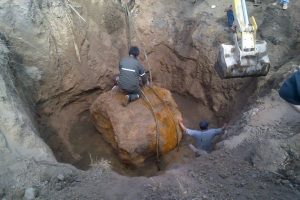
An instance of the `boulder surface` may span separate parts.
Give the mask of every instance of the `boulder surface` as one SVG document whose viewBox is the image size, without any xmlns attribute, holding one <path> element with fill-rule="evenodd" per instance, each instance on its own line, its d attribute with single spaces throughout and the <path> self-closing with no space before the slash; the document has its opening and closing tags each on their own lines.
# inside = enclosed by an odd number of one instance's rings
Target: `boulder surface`
<svg viewBox="0 0 300 200">
<path fill-rule="evenodd" d="M 159 154 L 165 154 L 175 148 L 182 138 L 182 133 L 176 119 L 182 115 L 180 114 L 169 90 L 153 86 L 155 87 L 144 87 L 143 92 L 147 98 L 143 97 L 127 105 L 126 107 L 122 106 L 123 93 L 119 91 L 111 91 L 101 94 L 91 106 L 90 111 L 95 125 L 98 131 L 102 134 L 104 138 L 116 151 L 119 157 L 124 163 L 131 164 L 135 166 L 141 166 L 147 158 L 156 155 L 157 151 L 157 141 L 159 141 Z"/>
</svg>

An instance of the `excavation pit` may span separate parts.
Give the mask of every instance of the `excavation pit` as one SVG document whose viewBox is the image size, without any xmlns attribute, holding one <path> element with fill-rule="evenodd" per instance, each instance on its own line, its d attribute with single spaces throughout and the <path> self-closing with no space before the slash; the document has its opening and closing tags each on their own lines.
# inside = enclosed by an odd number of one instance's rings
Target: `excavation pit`
<svg viewBox="0 0 300 200">
<path fill-rule="evenodd" d="M 227 3 L 214 0 L 210 2 L 217 6 L 213 8 L 204 1 L 182 1 L 178 0 L 162 1 L 153 0 L 145 1 L 132 1 L 136 4 L 131 9 L 131 38 L 124 10 L 112 3 L 121 1 L 89 1 L 84 0 L 64 1 L 26 1 L 6 1 L 1 4 L 0 13 L 2 17 L 1 30 L 7 37 L 12 52 L 5 60 L 11 59 L 7 67 L 3 65 L 1 87 L 7 85 L 7 94 L 1 93 L 1 105 L 8 109 L 2 109 L 0 139 L 0 186 L 0 197 L 8 199 L 23 199 L 23 192 L 33 188 L 37 191 L 38 199 L 200 199 L 204 198 L 211 199 L 297 199 L 299 195 L 299 123 L 299 114 L 294 112 L 278 97 L 277 90 L 279 85 L 294 66 L 299 66 L 299 3 L 292 1 L 287 11 L 264 2 L 260 7 L 253 7 L 251 1 L 247 1 L 250 15 L 255 16 L 259 27 L 257 37 L 268 42 L 269 55 L 273 66 L 268 76 L 257 78 L 259 86 L 255 92 L 257 79 L 222 80 L 217 77 L 213 68 L 219 44 L 230 41 L 225 23 Z M 140 58 L 147 71 L 151 69 L 154 83 L 173 92 L 174 97 L 184 117 L 184 121 L 187 127 L 197 129 L 199 119 L 207 119 L 212 127 L 218 127 L 230 120 L 230 127 L 225 135 L 222 145 L 216 145 L 222 149 L 196 159 L 187 146 L 193 141 L 191 137 L 184 137 L 178 152 L 174 150 L 161 158 L 161 172 L 156 171 L 155 157 L 148 160 L 144 168 L 133 169 L 120 163 L 113 150 L 95 129 L 88 110 L 93 101 L 102 93 L 110 89 L 111 77 L 118 72 L 118 60 L 127 55 L 127 50 L 131 39 L 132 44 L 139 46 L 142 54 L 147 53 L 149 64 L 141 54 Z M 90 169 L 91 163 L 101 162 L 101 158 L 111 162 L 113 173 L 102 164 Z M 60 163 L 68 163 L 84 171 Z M 246 101 L 252 93 L 256 98 Z M 242 109 L 245 105 L 250 107 L 246 112 Z M 124 176 L 152 176 L 135 178 Z M 53 151 L 58 161 L 52 156 Z"/>
<path fill-rule="evenodd" d="M 105 142 L 92 123 L 89 108 L 93 101 L 103 92 L 109 90 L 112 76 L 118 72 L 117 61 L 127 55 L 129 31 L 126 26 L 127 22 L 123 11 L 111 1 L 99 3 L 89 3 L 78 1 L 80 13 L 89 20 L 87 24 L 81 21 L 76 14 L 70 28 L 70 20 L 63 21 L 58 17 L 54 17 L 58 30 L 62 27 L 67 29 L 60 32 L 67 34 L 66 40 L 58 41 L 61 49 L 52 48 L 49 60 L 53 61 L 49 70 L 47 66 L 41 68 L 46 71 L 42 85 L 38 87 L 39 98 L 43 98 L 45 102 L 38 102 L 38 122 L 41 136 L 52 150 L 59 162 L 69 163 L 80 169 L 88 170 L 91 162 L 101 161 L 103 159 L 110 161 L 112 168 L 118 173 L 131 176 L 151 176 L 157 174 L 157 169 L 155 165 L 155 158 L 146 163 L 144 168 L 134 169 L 123 165 L 116 156 L 111 147 Z M 140 47 L 141 52 L 146 53 L 148 57 L 148 62 L 142 53 L 139 58 L 148 71 L 151 64 L 154 83 L 173 92 L 174 97 L 184 118 L 187 127 L 198 128 L 197 124 L 200 119 L 207 119 L 210 123 L 210 127 L 217 127 L 230 120 L 234 114 L 233 110 L 239 113 L 246 100 L 256 87 L 256 80 L 248 79 L 234 81 L 228 80 L 224 81 L 219 78 L 212 67 L 215 51 L 215 46 L 228 34 L 224 32 L 212 32 L 211 27 L 218 26 L 217 22 L 212 22 L 212 16 L 200 10 L 197 17 L 190 16 L 190 11 L 187 15 L 177 16 L 173 9 L 186 8 L 193 9 L 193 5 L 185 1 L 181 1 L 179 6 L 173 1 L 165 5 L 166 11 L 160 11 L 167 14 L 170 10 L 170 15 L 163 20 L 152 13 L 147 8 L 158 6 L 159 1 L 153 1 L 153 5 L 148 2 L 143 2 L 139 8 L 138 4 L 132 11 L 135 17 L 133 21 L 138 35 L 144 44 L 138 41 L 138 37 L 132 36 L 132 43 Z M 161 159 L 162 171 L 166 170 L 194 159 L 194 155 L 186 146 L 191 142 L 189 137 L 184 137 L 178 152 L 174 150 Z M 56 38 L 66 38 L 60 34 L 52 36 Z M 51 44 L 51 48 L 56 46 L 54 39 Z M 48 41 L 48 37 L 43 40 Z"/>
<path fill-rule="evenodd" d="M 194 142 L 189 136 L 184 136 L 180 144 L 178 150 L 177 148 L 160 158 L 161 162 L 160 163 L 161 171 L 158 173 L 155 156 L 147 160 L 143 167 L 136 168 L 122 163 L 113 149 L 104 139 L 102 135 L 97 131 L 92 121 L 89 109 L 90 104 L 82 99 L 66 106 L 58 113 L 54 113 L 50 116 L 46 116 L 42 114 L 38 121 L 39 122 L 40 132 L 41 136 L 53 151 L 57 160 L 64 163 L 69 163 L 82 170 L 87 170 L 91 167 L 91 163 L 100 162 L 101 160 L 105 160 L 109 162 L 113 170 L 120 174 L 130 176 L 152 176 L 171 168 L 188 162 L 195 158 L 193 152 L 188 148 L 188 144 Z M 199 103 L 197 100 L 190 96 L 184 96 L 174 93 L 173 92 L 173 97 L 183 115 L 186 125 L 191 128 L 198 128 L 197 126 L 199 119 L 207 119 L 210 123 L 210 127 L 216 127 L 221 124 L 212 112 Z M 93 94 L 87 98 L 91 102 L 97 95 Z"/>
</svg>

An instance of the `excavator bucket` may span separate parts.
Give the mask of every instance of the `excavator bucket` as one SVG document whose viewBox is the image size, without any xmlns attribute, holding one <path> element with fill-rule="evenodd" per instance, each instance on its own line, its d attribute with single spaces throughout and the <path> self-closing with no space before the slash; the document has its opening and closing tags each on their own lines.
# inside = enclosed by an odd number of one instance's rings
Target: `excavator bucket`
<svg viewBox="0 0 300 200">
<path fill-rule="evenodd" d="M 220 48 L 217 62 L 215 66 L 216 70 L 220 76 L 220 77 L 225 79 L 241 77 L 249 77 L 266 76 L 270 68 L 270 62 L 269 58 L 267 54 L 267 46 L 266 42 L 262 40 L 256 42 L 255 51 L 255 55 L 242 55 L 239 51 L 238 47 L 235 45 L 225 44 L 221 44 Z"/>
</svg>

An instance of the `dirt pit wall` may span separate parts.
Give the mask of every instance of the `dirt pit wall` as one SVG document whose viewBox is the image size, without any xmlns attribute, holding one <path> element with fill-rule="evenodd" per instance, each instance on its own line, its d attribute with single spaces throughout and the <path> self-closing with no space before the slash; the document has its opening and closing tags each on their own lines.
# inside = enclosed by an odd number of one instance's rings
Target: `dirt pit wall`
<svg viewBox="0 0 300 200">
<path fill-rule="evenodd" d="M 98 163 L 102 166 L 85 172 L 52 161 L 40 163 L 35 160 L 22 161 L 22 156 L 15 153 L 0 157 L 0 197 L 8 199 L 23 199 L 25 190 L 30 187 L 37 189 L 40 199 L 96 199 L 100 197 L 107 199 L 117 198 L 130 199 L 215 199 L 269 199 L 297 199 L 299 195 L 299 144 L 299 119 L 278 96 L 276 91 L 271 96 L 257 100 L 258 105 L 248 112 L 252 123 L 243 117 L 237 120 L 234 129 L 230 131 L 223 150 L 195 159 L 189 151 L 182 151 L 183 147 L 188 145 L 190 141 L 183 141 L 179 153 L 171 152 L 165 160 L 173 162 L 178 157 L 183 158 L 164 174 L 150 178 L 130 178 L 106 171 L 109 165 L 105 162 L 100 162 L 104 154 L 90 158 L 90 152 L 96 148 L 107 153 L 109 159 L 113 159 L 113 152 L 96 138 L 101 137 L 90 123 L 87 107 L 102 91 L 109 88 L 111 72 L 105 70 L 111 57 L 111 66 L 115 67 L 115 60 L 119 60 L 119 55 L 125 55 L 127 48 L 120 43 L 119 37 L 112 36 L 114 28 L 107 34 L 103 21 L 103 5 L 108 5 L 102 1 L 71 1 L 73 7 L 77 9 L 82 17 L 89 22 L 88 25 L 81 21 L 79 16 L 73 13 L 64 1 L 36 1 L 3 2 L 0 12 L 2 19 L 0 23 L 2 29 L 8 37 L 13 51 L 11 63 L 12 74 L 17 76 L 17 89 L 25 93 L 32 109 L 36 107 L 39 112 L 31 112 L 40 120 L 40 130 L 33 135 L 40 134 L 55 153 L 59 161 L 60 155 L 66 154 L 65 160 L 60 161 L 72 163 L 82 169 L 87 169 L 90 164 Z M 201 99 L 196 97 L 197 91 L 191 95 L 188 88 L 180 88 L 186 84 L 171 84 L 163 80 L 169 76 L 174 83 L 183 77 L 177 70 L 188 70 L 179 64 L 186 57 L 192 57 L 188 48 L 175 47 L 174 43 L 178 38 L 169 37 L 167 30 L 176 33 L 181 26 L 181 21 L 176 21 L 186 15 L 197 13 L 196 20 L 201 19 L 199 28 L 192 36 L 205 43 L 198 45 L 192 44 L 203 50 L 208 60 L 214 61 L 214 46 L 224 39 L 223 33 L 225 25 L 223 9 L 228 6 L 218 0 L 209 1 L 217 5 L 217 10 L 212 11 L 208 1 L 145 1 L 142 6 L 141 1 L 136 1 L 135 23 L 140 20 L 138 27 L 156 24 L 157 30 L 152 27 L 148 29 L 137 28 L 146 44 L 151 44 L 146 48 L 148 55 L 161 55 L 178 57 L 177 65 L 165 65 L 173 60 L 168 58 L 168 62 L 160 62 L 151 57 L 152 67 L 155 81 L 184 92 L 173 94 L 189 126 L 195 128 L 200 114 L 217 125 L 218 119 L 216 113 L 212 111 L 210 106 L 205 106 Z M 266 15 L 275 26 L 268 26 L 269 30 L 264 36 L 273 36 L 282 38 L 280 45 L 274 39 L 274 44 L 267 38 L 276 74 L 272 72 L 267 78 L 267 83 L 261 94 L 265 95 L 273 88 L 278 88 L 279 80 L 277 76 L 288 73 L 287 67 L 293 68 L 299 65 L 299 61 L 283 67 L 280 63 L 294 55 L 292 51 L 299 54 L 299 3 L 291 0 L 289 9 L 285 12 L 279 7 L 270 7 L 269 12 L 264 12 L 270 1 L 264 1 L 263 6 L 256 9 L 261 11 L 261 16 Z M 152 46 L 159 38 L 167 43 L 171 50 L 154 52 L 156 46 Z M 293 22 L 288 29 L 292 32 L 292 40 L 288 42 L 284 31 L 286 27 L 281 25 L 286 19 Z M 164 28 L 166 17 L 172 18 L 176 16 L 175 20 L 158 35 L 160 27 Z M 80 156 L 83 152 L 82 159 L 75 159 L 65 142 L 70 142 L 74 151 Z M 228 104 L 244 101 L 242 97 L 247 98 L 247 94 L 233 97 Z M 148 10 L 149 18 L 143 19 L 137 11 L 142 8 Z M 204 72 L 203 79 L 217 78 L 203 69 L 198 68 L 200 73 Z M 250 80 L 248 84 L 234 86 L 243 91 L 254 85 Z M 276 170 L 281 163 L 277 160 L 284 161 L 280 168 L 286 168 L 271 174 L 266 169 Z M 238 140 L 238 147 L 228 152 L 226 145 L 237 145 L 235 135 Z M 68 10 L 71 21 L 67 21 L 62 12 Z M 1 137 L 0 148 L 6 148 L 7 142 Z M 275 143 L 276 154 L 272 151 L 264 151 Z M 167 66 L 164 75 L 159 77 L 163 66 Z M 68 27 L 77 27 L 74 35 Z M 29 105 L 18 102 L 17 105 L 24 108 Z M 91 46 L 95 47 L 91 53 L 86 52 Z M 25 126 L 21 126 L 19 130 L 22 135 Z M 257 143 L 259 138 L 259 147 L 256 151 L 254 147 Z M 138 171 L 139 175 L 145 176 L 145 171 Z M 102 58 L 103 53 L 108 52 L 106 48 L 112 50 Z M 85 33 L 86 27 L 90 28 L 90 34 Z M 214 39 L 214 30 L 220 35 Z M 205 58 L 204 54 L 199 54 L 200 60 Z M 211 85 L 211 95 L 216 90 Z M 241 138 L 251 138 L 244 143 Z M 88 61 L 92 65 L 82 65 Z M 92 71 L 93 67 L 100 71 Z M 21 123 L 15 119 L 16 125 Z M 106 67 L 100 67 L 104 62 Z M 146 170 L 151 170 L 150 164 Z M 63 35 L 64 30 L 69 34 Z M 264 102 L 263 108 L 259 103 Z M 92 40 L 92 36 L 99 39 Z M 67 26 L 73 23 L 78 25 Z M 74 44 L 73 35 L 77 44 Z M 211 43 L 210 38 L 216 42 Z"/>
<path fill-rule="evenodd" d="M 3 4 L 4 9 L 0 11 L 1 16 L 10 15 L 0 24 L 11 43 L 14 54 L 13 59 L 17 86 L 22 89 L 31 105 L 37 112 L 35 116 L 39 124 L 41 136 L 51 148 L 59 161 L 73 164 L 84 169 L 88 168 L 89 164 L 92 160 L 112 157 L 109 146 L 103 144 L 101 137 L 92 126 L 88 113 L 88 108 L 98 95 L 112 87 L 112 78 L 118 71 L 118 60 L 127 54 L 128 36 L 131 40 L 133 45 L 139 46 L 148 56 L 148 62 L 143 54 L 140 57 L 147 70 L 151 70 L 155 83 L 172 91 L 182 99 L 189 98 L 199 108 L 192 119 L 186 119 L 188 125 L 194 127 L 199 118 L 207 118 L 216 126 L 230 119 L 233 107 L 238 108 L 243 106 L 237 99 L 246 100 L 256 86 L 256 79 L 230 80 L 222 81 L 217 75 L 213 68 L 216 57 L 215 53 L 219 43 L 227 39 L 228 34 L 224 29 L 224 16 L 215 16 L 211 13 L 205 11 L 205 6 L 200 3 L 196 4 L 186 1 L 135 1 L 135 5 L 130 10 L 131 16 L 129 24 L 126 20 L 124 10 L 117 1 L 74 1 L 70 2 L 58 1 L 27 1 L 23 2 L 7 2 Z M 103 158 L 99 152 L 94 149 L 106 152 Z M 182 109 L 185 110 L 185 103 L 183 103 Z"/>
</svg>

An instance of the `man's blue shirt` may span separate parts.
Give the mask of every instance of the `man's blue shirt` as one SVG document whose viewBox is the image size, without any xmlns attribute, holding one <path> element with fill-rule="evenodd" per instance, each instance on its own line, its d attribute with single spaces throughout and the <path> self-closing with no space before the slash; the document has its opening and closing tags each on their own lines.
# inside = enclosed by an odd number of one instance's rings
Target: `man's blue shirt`
<svg viewBox="0 0 300 200">
<path fill-rule="evenodd" d="M 222 128 L 217 128 L 219 129 L 209 129 L 204 131 L 196 130 L 186 129 L 186 133 L 194 138 L 195 138 L 196 142 L 196 146 L 199 150 L 200 149 L 207 151 L 211 151 L 212 149 L 212 142 L 215 136 L 219 135 L 223 132 Z"/>
</svg>

